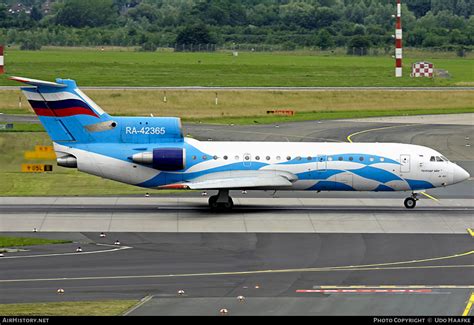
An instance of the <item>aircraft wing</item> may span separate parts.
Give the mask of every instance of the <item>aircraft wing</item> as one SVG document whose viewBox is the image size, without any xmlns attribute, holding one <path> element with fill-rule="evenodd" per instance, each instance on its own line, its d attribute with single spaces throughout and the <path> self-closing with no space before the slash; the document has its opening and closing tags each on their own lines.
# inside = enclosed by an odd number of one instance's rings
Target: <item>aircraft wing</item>
<svg viewBox="0 0 474 325">
<path fill-rule="evenodd" d="M 234 171 L 218 172 L 198 177 L 190 181 L 177 184 L 166 185 L 161 188 L 183 188 L 200 190 L 223 189 L 277 189 L 291 186 L 293 182 L 297 181 L 297 176 L 291 173 L 283 171 L 263 171 L 259 170 L 257 171 Z"/>
</svg>

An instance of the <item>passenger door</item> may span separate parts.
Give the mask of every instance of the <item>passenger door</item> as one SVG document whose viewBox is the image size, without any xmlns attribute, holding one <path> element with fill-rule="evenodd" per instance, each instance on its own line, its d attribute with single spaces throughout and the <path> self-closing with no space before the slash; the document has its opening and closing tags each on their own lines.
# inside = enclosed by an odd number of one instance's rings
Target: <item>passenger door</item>
<svg viewBox="0 0 474 325">
<path fill-rule="evenodd" d="M 317 157 L 317 164 L 316 170 L 321 172 L 325 172 L 327 168 L 327 159 L 326 155 L 320 155 L 318 156 Z"/>
<path fill-rule="evenodd" d="M 410 171 L 410 155 L 406 154 L 401 154 L 400 157 L 400 173 L 409 173 Z"/>
</svg>

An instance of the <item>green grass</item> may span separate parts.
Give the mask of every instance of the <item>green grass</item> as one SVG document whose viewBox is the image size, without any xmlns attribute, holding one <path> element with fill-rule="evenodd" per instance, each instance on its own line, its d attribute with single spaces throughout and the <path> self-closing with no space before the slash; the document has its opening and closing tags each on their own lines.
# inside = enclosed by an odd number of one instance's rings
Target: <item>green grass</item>
<svg viewBox="0 0 474 325">
<path fill-rule="evenodd" d="M 121 315 L 139 302 L 136 300 L 107 300 L 103 301 L 84 301 L 62 302 L 38 303 L 6 304 L 0 304 L 0 315 L 5 316 L 117 316 Z"/>
<path fill-rule="evenodd" d="M 298 116 L 306 116 L 306 120 L 312 117 L 310 113 L 344 112 L 342 117 L 351 117 L 347 114 L 371 111 L 381 111 L 385 114 L 398 111 L 439 110 L 443 109 L 446 113 L 474 107 L 474 91 L 462 90 L 445 92 L 435 91 L 383 91 L 379 90 L 361 91 L 269 91 L 227 90 L 218 92 L 218 105 L 215 104 L 215 95 L 214 91 L 196 90 L 183 90 L 167 91 L 167 102 L 163 101 L 163 91 L 153 90 L 86 90 L 87 94 L 111 115 L 122 116 L 149 116 L 151 112 L 156 116 L 177 116 L 185 120 L 228 118 L 266 116 L 268 110 L 294 110 Z M 18 110 L 18 90 L 0 90 L 1 111 Z M 22 114 L 32 113 L 28 104 L 22 106 Z"/>
<path fill-rule="evenodd" d="M 429 54 L 418 54 L 405 61 L 405 72 L 403 78 L 394 78 L 394 60 L 390 57 L 363 57 L 322 55 L 318 56 L 283 53 L 259 53 L 241 52 L 237 58 L 228 53 L 181 53 L 159 52 L 152 53 L 125 51 L 92 51 L 88 49 L 55 49 L 39 51 L 23 51 L 8 49 L 5 58 L 8 75 L 16 75 L 48 80 L 60 77 L 76 79 L 81 86 L 271 86 L 439 86 L 472 85 L 474 81 L 474 60 L 470 58 L 434 58 Z M 436 68 L 447 70 L 452 75 L 452 79 L 409 78 L 410 63 L 421 60 L 428 60 L 434 63 Z M 16 85 L 2 76 L 0 85 Z"/>
<path fill-rule="evenodd" d="M 8 248 L 24 246 L 42 245 L 53 244 L 60 244 L 69 243 L 72 241 L 66 240 L 54 240 L 39 238 L 35 238 L 13 237 L 6 237 L 0 236 L 0 247 L 8 247 Z M 2 314 L 0 311 L 0 315 Z"/>
</svg>

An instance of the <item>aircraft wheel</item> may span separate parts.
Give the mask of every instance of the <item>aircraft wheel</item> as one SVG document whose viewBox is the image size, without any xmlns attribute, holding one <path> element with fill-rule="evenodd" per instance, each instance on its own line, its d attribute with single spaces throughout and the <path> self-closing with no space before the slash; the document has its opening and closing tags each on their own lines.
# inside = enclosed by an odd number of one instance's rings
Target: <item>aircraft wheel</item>
<svg viewBox="0 0 474 325">
<path fill-rule="evenodd" d="M 407 209 L 411 209 L 415 208 L 416 204 L 416 200 L 413 198 L 410 197 L 405 199 L 404 204 Z"/>
<path fill-rule="evenodd" d="M 230 196 L 228 202 L 224 203 L 223 206 L 226 210 L 230 210 L 232 209 L 234 204 L 233 205 L 233 201 L 231 197 Z"/>
<path fill-rule="evenodd" d="M 216 195 L 209 197 L 209 205 L 211 209 L 217 209 L 219 206 L 217 202 L 217 200 L 218 196 Z"/>
<path fill-rule="evenodd" d="M 215 196 L 211 196 L 209 199 L 209 207 L 213 210 L 231 210 L 233 207 L 234 206 L 232 198 L 229 197 L 227 202 L 223 203 L 221 203 L 217 202 L 218 198 L 218 197 L 216 194 Z"/>
</svg>

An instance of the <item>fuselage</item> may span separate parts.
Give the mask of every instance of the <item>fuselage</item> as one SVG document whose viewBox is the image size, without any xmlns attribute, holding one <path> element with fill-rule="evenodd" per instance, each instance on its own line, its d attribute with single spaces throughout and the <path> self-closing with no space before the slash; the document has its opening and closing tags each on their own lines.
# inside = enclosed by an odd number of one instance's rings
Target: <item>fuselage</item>
<svg viewBox="0 0 474 325">
<path fill-rule="evenodd" d="M 290 186 L 278 190 L 350 191 L 416 191 L 445 186 L 461 182 L 469 177 L 468 173 L 433 149 L 417 145 L 390 143 L 349 143 L 269 142 L 227 142 L 199 141 L 190 138 L 186 138 L 178 145 L 184 149 L 184 168 L 176 171 L 160 171 L 149 166 L 131 161 L 130 157 L 137 153 L 150 151 L 157 148 L 176 147 L 177 143 L 149 143 L 145 144 L 115 143 L 99 143 L 77 144 L 72 147 L 55 143 L 55 149 L 59 155 L 70 154 L 77 158 L 77 166 L 80 171 L 126 183 L 149 188 L 181 188 L 179 185 L 207 175 L 219 172 L 254 171 L 280 171 L 289 172 L 297 177 Z"/>
</svg>

